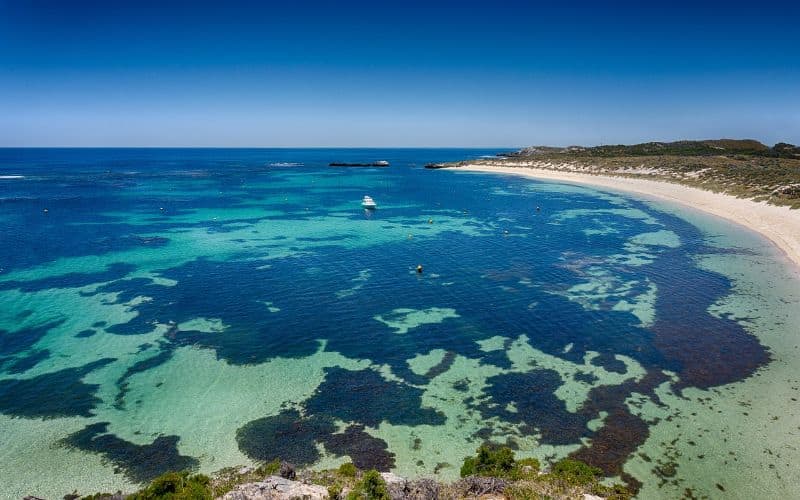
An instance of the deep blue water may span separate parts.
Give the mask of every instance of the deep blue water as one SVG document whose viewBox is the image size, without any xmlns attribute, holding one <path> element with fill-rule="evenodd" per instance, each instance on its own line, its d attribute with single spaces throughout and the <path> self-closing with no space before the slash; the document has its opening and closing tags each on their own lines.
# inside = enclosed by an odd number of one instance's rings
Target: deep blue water
<svg viewBox="0 0 800 500">
<path fill-rule="evenodd" d="M 770 360 L 770 352 L 737 321 L 709 313 L 709 307 L 733 292 L 729 278 L 697 266 L 698 257 L 729 252 L 709 245 L 702 231 L 685 220 L 633 199 L 516 178 L 424 170 L 425 163 L 469 158 L 497 152 L 476 150 L 84 149 L 0 150 L 0 176 L 23 176 L 0 180 L 0 413 L 23 419 L 85 419 L 82 430 L 64 434 L 54 446 L 100 455 L 131 482 L 142 482 L 169 468 L 213 468 L 207 458 L 182 452 L 194 437 L 165 432 L 143 441 L 137 437 L 149 402 L 162 386 L 143 386 L 146 374 L 169 368 L 181 351 L 207 351 L 229 366 L 266 366 L 275 359 L 292 359 L 313 374 L 319 349 L 367 364 L 354 368 L 328 365 L 312 394 L 230 428 L 228 445 L 255 461 L 283 458 L 307 467 L 328 456 L 349 456 L 358 466 L 436 474 L 443 462 L 454 471 L 464 454 L 431 459 L 429 450 L 395 449 L 379 426 L 439 428 L 461 451 L 484 441 L 508 444 L 523 454 L 538 454 L 526 439 L 587 461 L 638 488 L 639 480 L 622 467 L 647 438 L 652 422 L 633 412 L 625 400 L 638 393 L 661 405 L 655 389 L 666 382 L 677 396 L 687 388 L 712 388 L 746 379 Z M 458 373 L 439 408 L 424 398 L 462 362 L 475 362 L 486 374 Z M 330 168 L 329 161 L 368 162 L 388 159 L 390 169 Z M 376 199 L 379 209 L 366 213 L 358 204 L 365 193 Z M 570 402 L 557 392 L 565 384 L 584 396 Z M 514 360 L 521 347 L 534 354 L 523 365 Z M 200 411 L 195 427 L 216 425 Z M 425 369 L 414 369 L 420 356 L 433 359 Z M 463 414 L 455 419 L 445 407 L 460 407 Z M 263 400 L 284 401 L 272 391 Z M 302 166 L 271 166 L 288 161 Z"/>
</svg>

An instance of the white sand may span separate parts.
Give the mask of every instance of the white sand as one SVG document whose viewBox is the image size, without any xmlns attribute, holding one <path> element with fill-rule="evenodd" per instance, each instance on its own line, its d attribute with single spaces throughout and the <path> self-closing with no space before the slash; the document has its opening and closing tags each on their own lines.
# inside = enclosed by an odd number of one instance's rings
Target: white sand
<svg viewBox="0 0 800 500">
<path fill-rule="evenodd" d="M 596 186 L 621 191 L 630 192 L 683 204 L 732 221 L 762 234 L 780 248 L 796 266 L 800 269 L 800 211 L 750 200 L 667 182 L 635 178 L 598 175 L 524 167 L 478 165 L 471 164 L 453 168 L 460 171 L 472 171 L 518 175 L 537 179 Z"/>
</svg>

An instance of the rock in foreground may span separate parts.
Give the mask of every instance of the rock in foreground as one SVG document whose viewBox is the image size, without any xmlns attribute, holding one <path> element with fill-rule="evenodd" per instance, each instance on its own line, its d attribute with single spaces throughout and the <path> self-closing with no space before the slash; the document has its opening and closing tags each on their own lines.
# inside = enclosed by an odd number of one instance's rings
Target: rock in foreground
<svg viewBox="0 0 800 500">
<path fill-rule="evenodd" d="M 328 497 L 328 491 L 325 487 L 317 485 L 303 483 L 299 481 L 295 481 L 277 476 L 269 476 L 262 481 L 240 485 L 223 496 L 223 500 L 287 500 L 294 499 L 321 500 Z"/>
</svg>

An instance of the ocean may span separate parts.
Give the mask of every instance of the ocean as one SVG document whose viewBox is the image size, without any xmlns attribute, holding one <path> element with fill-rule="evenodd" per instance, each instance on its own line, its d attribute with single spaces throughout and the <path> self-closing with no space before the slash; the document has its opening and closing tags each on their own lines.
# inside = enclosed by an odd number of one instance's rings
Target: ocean
<svg viewBox="0 0 800 500">
<path fill-rule="evenodd" d="M 510 446 L 518 457 L 535 457 L 547 464 L 569 455 L 602 468 L 609 477 L 638 489 L 641 498 L 691 496 L 782 497 L 798 491 L 800 452 L 800 278 L 787 261 L 767 240 L 734 224 L 683 207 L 604 190 L 497 175 L 423 169 L 426 163 L 479 157 L 497 150 L 457 149 L 0 149 L 0 498 L 130 490 L 167 470 L 211 471 L 281 458 L 301 467 L 331 468 L 347 461 L 410 477 L 458 478 L 461 462 L 485 441 Z M 333 168 L 328 162 L 371 162 L 390 161 L 390 168 Z M 376 199 L 376 211 L 360 207 L 364 194 Z"/>
</svg>

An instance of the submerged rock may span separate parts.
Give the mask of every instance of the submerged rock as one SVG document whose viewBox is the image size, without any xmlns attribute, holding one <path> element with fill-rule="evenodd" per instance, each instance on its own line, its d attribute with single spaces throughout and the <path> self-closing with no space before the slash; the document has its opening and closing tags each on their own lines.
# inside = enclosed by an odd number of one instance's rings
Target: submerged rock
<svg viewBox="0 0 800 500">
<path fill-rule="evenodd" d="M 229 492 L 222 497 L 223 500 L 289 500 L 293 499 L 316 500 L 321 500 L 328 497 L 328 490 L 323 486 L 308 484 L 276 476 L 270 476 L 260 482 L 244 484 Z"/>
</svg>

